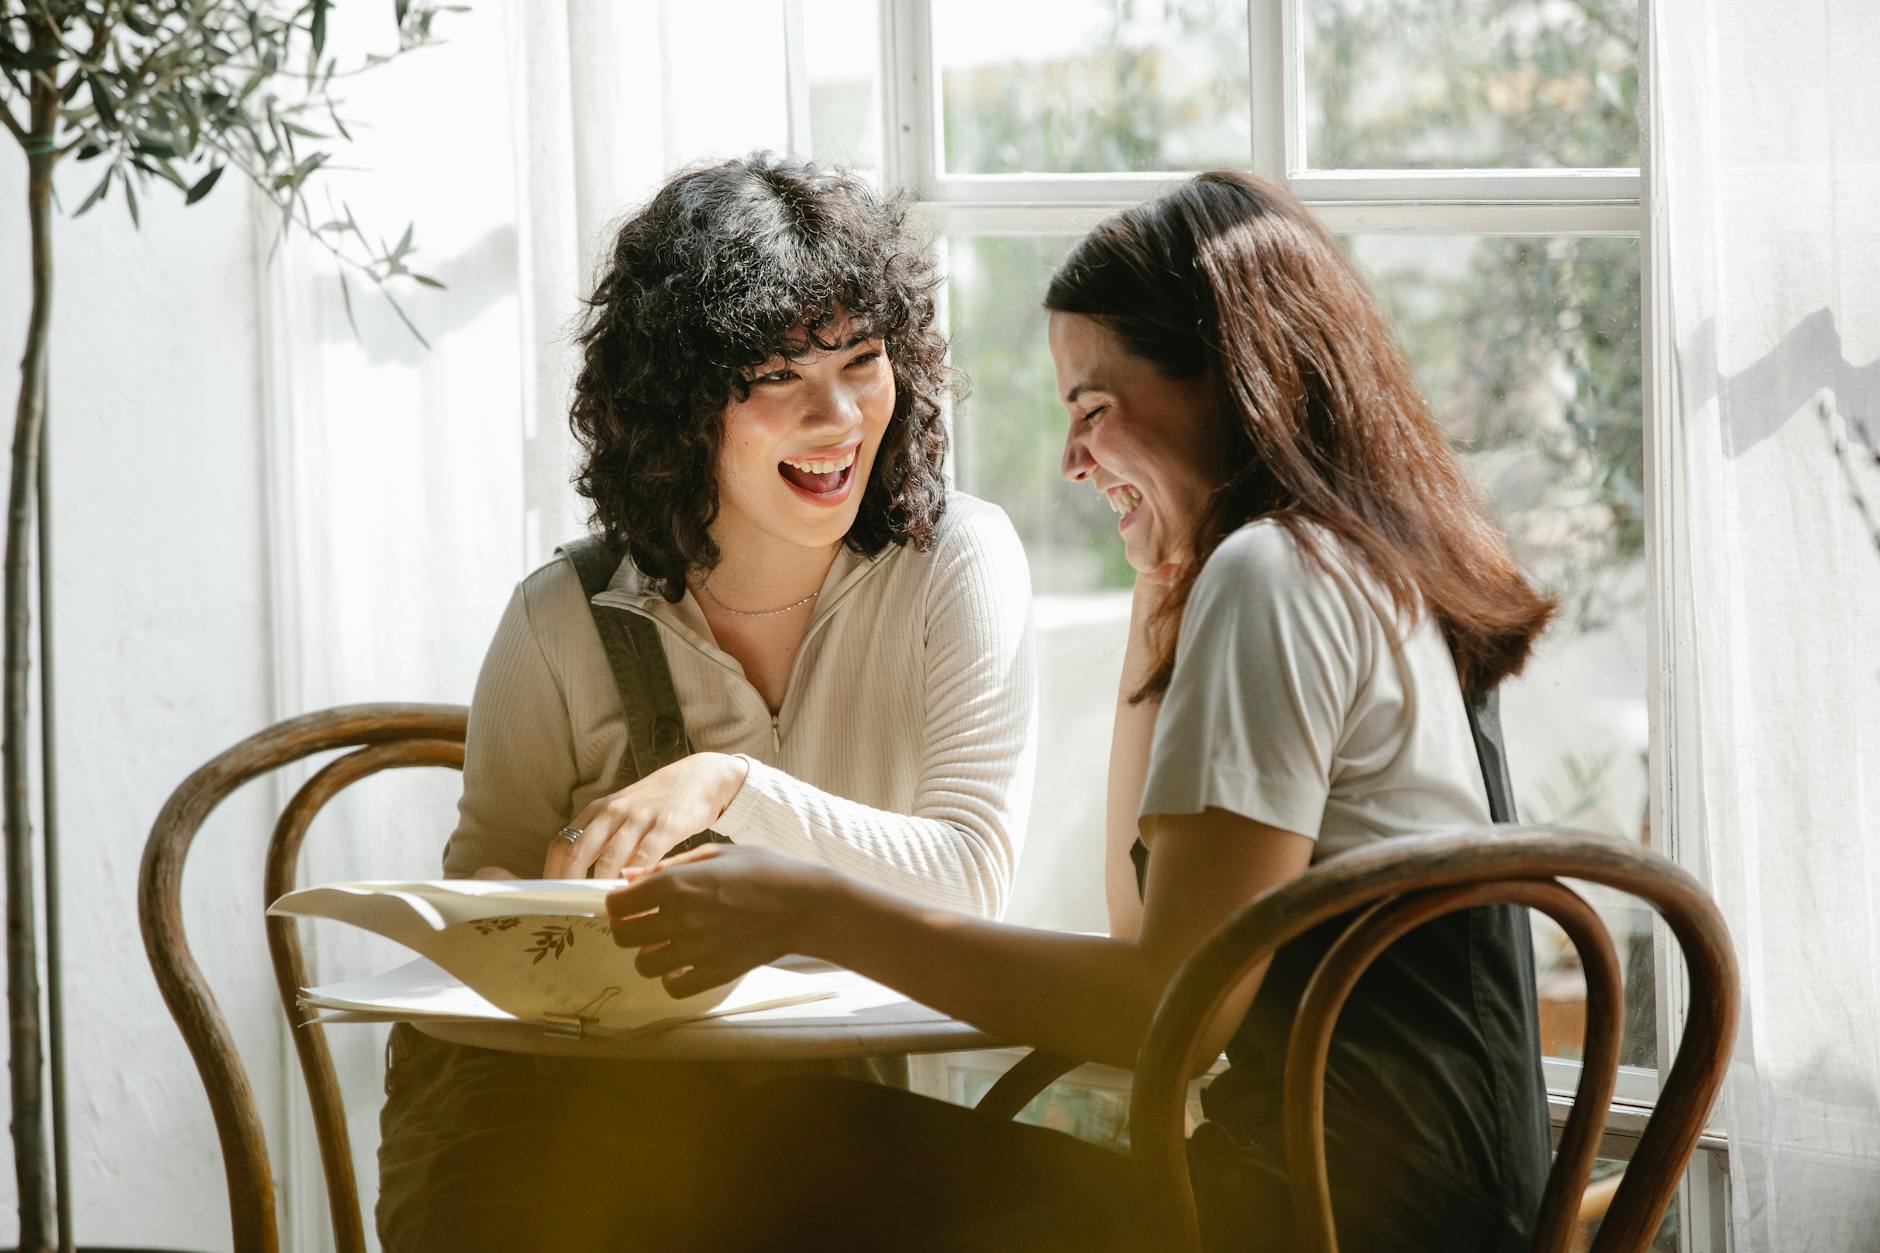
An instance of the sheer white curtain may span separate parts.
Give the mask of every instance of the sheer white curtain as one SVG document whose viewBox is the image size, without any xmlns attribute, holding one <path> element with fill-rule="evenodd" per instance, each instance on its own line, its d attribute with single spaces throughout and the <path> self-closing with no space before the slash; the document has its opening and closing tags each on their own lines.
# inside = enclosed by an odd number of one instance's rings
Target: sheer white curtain
<svg viewBox="0 0 1880 1253">
<path fill-rule="evenodd" d="M 510 1 L 440 16 L 443 43 L 356 79 L 347 94 L 357 137 L 329 191 L 388 240 L 413 222 L 418 249 L 410 264 L 447 285 L 399 296 L 431 347 L 424 349 L 382 301 L 355 282 L 352 326 L 325 254 L 300 242 L 264 274 L 267 354 L 263 406 L 268 445 L 277 707 L 288 714 L 359 701 L 468 702 L 484 647 L 514 583 L 581 526 L 565 407 L 575 356 L 571 333 L 607 229 L 680 164 L 788 142 L 781 8 L 718 0 L 621 4 L 608 0 Z M 341 799 L 310 835 L 302 881 L 431 875 L 455 816 L 457 780 L 444 771 L 375 778 Z M 280 1056 L 290 1137 L 281 1171 L 290 1248 L 330 1248 L 325 1197 L 296 1065 L 283 1038 Z M 368 1228 L 375 1190 L 383 1031 L 353 1027 L 328 1032 L 343 1085 Z M 407 955 L 372 938 L 330 926 L 313 936 L 313 977 L 325 981 L 383 970 Z M 392 42 L 388 4 L 336 21 L 328 43 L 354 42 L 354 58 Z"/>
<path fill-rule="evenodd" d="M 1880 739 L 1880 467 L 1872 444 L 1880 426 L 1880 9 L 1867 0 L 1771 5 L 1762 0 L 1670 0 L 1650 6 L 1660 130 L 1657 161 L 1675 355 L 1679 525 L 1689 556 L 1679 569 L 1692 663 L 1684 678 L 1695 695 L 1695 768 L 1680 784 L 1695 791 L 1703 856 L 1741 957 L 1745 1013 L 1725 1094 L 1736 1246 L 1740 1251 L 1880 1248 Z"/>
</svg>

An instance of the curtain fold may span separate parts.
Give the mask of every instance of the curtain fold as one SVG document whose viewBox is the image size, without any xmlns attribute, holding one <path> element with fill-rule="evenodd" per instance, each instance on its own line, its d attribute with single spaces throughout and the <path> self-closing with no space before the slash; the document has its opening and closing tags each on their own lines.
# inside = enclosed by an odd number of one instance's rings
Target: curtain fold
<svg viewBox="0 0 1880 1253">
<path fill-rule="evenodd" d="M 1880 1248 L 1880 731 L 1880 459 L 1880 73 L 1880 10 L 1866 0 L 1770 5 L 1758 0 L 1670 0 L 1652 5 L 1652 64 L 1660 130 L 1656 151 L 1675 369 L 1676 521 L 1687 556 L 1676 573 L 1687 651 L 1681 681 L 1692 695 L 1695 775 L 1678 781 L 1696 797 L 1696 849 L 1733 932 L 1742 969 L 1744 1015 L 1725 1092 L 1735 1246 L 1739 1251 Z"/>
</svg>

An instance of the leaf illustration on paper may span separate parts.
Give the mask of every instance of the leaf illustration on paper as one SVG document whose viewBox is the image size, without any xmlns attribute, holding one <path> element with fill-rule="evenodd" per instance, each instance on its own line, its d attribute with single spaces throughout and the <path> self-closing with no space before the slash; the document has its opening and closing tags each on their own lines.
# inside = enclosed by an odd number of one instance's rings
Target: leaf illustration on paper
<svg viewBox="0 0 1880 1253">
<path fill-rule="evenodd" d="M 572 947 L 575 934 L 575 925 L 546 926 L 535 931 L 533 943 L 523 951 L 534 954 L 533 964 L 539 964 L 544 957 L 551 956 L 559 959 L 565 951 Z"/>
<path fill-rule="evenodd" d="M 511 929 L 519 925 L 521 921 L 520 917 L 509 916 L 477 920 L 472 924 L 479 935 L 486 936 Z"/>
</svg>

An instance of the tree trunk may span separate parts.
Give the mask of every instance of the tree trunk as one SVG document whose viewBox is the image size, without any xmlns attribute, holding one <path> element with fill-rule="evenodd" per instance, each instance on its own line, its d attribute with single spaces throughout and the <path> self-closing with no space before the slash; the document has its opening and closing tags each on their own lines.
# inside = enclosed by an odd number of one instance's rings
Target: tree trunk
<svg viewBox="0 0 1880 1253">
<path fill-rule="evenodd" d="M 19 1250 L 23 1253 L 49 1253 L 52 1247 L 52 1214 L 44 1117 L 43 1062 L 29 775 L 30 725 L 29 659 L 31 608 L 28 597 L 33 490 L 46 407 L 52 273 L 52 172 L 55 158 L 49 150 L 59 104 L 56 92 L 37 82 L 32 93 L 32 134 L 45 137 L 47 151 L 29 151 L 28 199 L 32 250 L 32 302 L 13 439 L 5 549 L 4 683 L 0 695 L 4 738 L 0 742 L 0 777 L 3 781 L 12 1134 L 19 1202 Z"/>
</svg>

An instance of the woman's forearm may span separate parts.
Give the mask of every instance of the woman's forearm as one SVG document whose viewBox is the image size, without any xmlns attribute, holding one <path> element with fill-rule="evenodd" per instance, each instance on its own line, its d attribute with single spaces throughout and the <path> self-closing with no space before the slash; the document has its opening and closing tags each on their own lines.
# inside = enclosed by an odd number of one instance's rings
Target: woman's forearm
<svg viewBox="0 0 1880 1253">
<path fill-rule="evenodd" d="M 990 922 L 928 907 L 874 886 L 843 877 L 805 936 L 805 951 L 893 987 L 916 1000 L 976 1026 L 1001 1039 L 1080 1059 L 1131 1067 L 1169 975 L 1134 941 L 1042 931 Z"/>
<path fill-rule="evenodd" d="M 1005 802 L 1014 787 L 1010 777 L 997 777 L 992 785 L 978 790 L 945 776 L 925 789 L 912 815 L 876 808 L 827 792 L 764 763 L 752 763 L 748 777 L 717 829 L 735 842 L 769 849 L 822 864 L 937 906 L 995 918 L 1005 906 L 1017 860 L 1013 829 L 1023 821 Z M 1029 768 L 1028 747 L 1021 737 L 1013 742 L 1012 760 L 998 767 L 1012 773 Z"/>
</svg>

